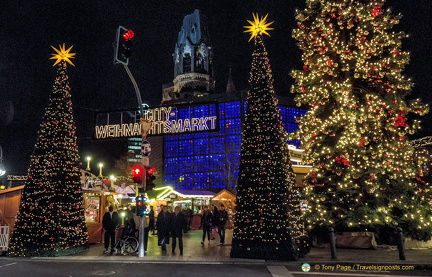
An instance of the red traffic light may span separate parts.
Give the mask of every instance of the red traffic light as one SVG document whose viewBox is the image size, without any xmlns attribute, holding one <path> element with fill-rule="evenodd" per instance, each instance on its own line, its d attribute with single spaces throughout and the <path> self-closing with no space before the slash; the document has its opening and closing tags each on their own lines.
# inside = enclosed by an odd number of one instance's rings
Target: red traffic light
<svg viewBox="0 0 432 277">
<path fill-rule="evenodd" d="M 156 172 L 156 168 L 149 168 L 148 171 L 149 174 L 152 174 Z"/>
<path fill-rule="evenodd" d="M 141 177 L 143 172 L 141 167 L 134 167 L 132 170 L 133 176 L 136 177 Z"/>
<path fill-rule="evenodd" d="M 124 35 L 122 35 L 125 40 L 129 40 L 133 38 L 134 36 L 134 32 L 131 30 L 127 30 L 127 31 L 122 34 Z"/>
</svg>

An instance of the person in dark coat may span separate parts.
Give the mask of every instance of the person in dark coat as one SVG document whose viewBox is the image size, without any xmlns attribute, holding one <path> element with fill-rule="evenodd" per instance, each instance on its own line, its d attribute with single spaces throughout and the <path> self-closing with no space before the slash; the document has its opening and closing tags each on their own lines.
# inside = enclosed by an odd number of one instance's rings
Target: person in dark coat
<svg viewBox="0 0 432 277">
<path fill-rule="evenodd" d="M 212 213 L 212 221 L 213 225 L 211 231 L 212 231 L 211 238 L 212 240 L 216 238 L 216 233 L 218 233 L 217 227 L 218 223 L 218 216 L 219 212 L 217 206 L 213 206 Z"/>
<path fill-rule="evenodd" d="M 189 217 L 189 212 L 185 206 L 180 212 L 181 213 L 182 213 L 185 220 L 184 229 L 184 233 L 186 233 L 190 230 L 188 229 L 189 223 L 188 221 Z"/>
<path fill-rule="evenodd" d="M 135 237 L 136 235 L 136 227 L 137 229 L 134 219 L 134 213 L 132 212 L 131 207 L 128 207 L 128 208 L 125 212 L 124 222 L 123 237 L 127 236 L 131 236 Z"/>
<path fill-rule="evenodd" d="M 111 253 L 115 252 L 114 251 L 115 241 L 115 232 L 117 227 L 120 223 L 120 218 L 117 212 L 114 212 L 114 210 L 113 206 L 109 206 L 109 211 L 104 214 L 103 218 L 102 223 L 104 230 L 104 252 L 108 254 L 108 249 L 109 243 L 111 246 Z"/>
<path fill-rule="evenodd" d="M 188 212 L 189 218 L 185 220 L 188 222 L 188 228 L 189 232 L 191 230 L 194 214 L 194 213 L 190 207 L 187 208 Z"/>
<path fill-rule="evenodd" d="M 166 246 L 169 242 L 170 226 L 170 215 L 168 211 L 168 207 L 166 206 L 162 206 L 162 211 L 158 214 L 156 226 L 157 226 L 158 234 L 158 245 L 160 245 L 163 253 L 166 253 Z"/>
<path fill-rule="evenodd" d="M 218 222 L 218 210 L 217 206 L 213 206 L 212 214 L 213 218 L 213 223 L 215 223 L 214 225 L 216 228 L 216 226 Z"/>
<path fill-rule="evenodd" d="M 201 227 L 203 231 L 202 241 L 201 244 L 204 245 L 205 238 L 207 234 L 207 237 L 210 244 L 210 235 L 212 227 L 213 217 L 213 216 L 211 212 L 206 205 L 205 207 L 204 205 L 204 210 L 201 219 Z"/>
<path fill-rule="evenodd" d="M 220 240 L 220 244 L 223 245 L 225 242 L 225 236 L 226 226 L 228 219 L 228 214 L 223 204 L 221 204 L 218 213 L 218 219 L 217 223 Z"/>
<path fill-rule="evenodd" d="M 149 231 L 152 231 L 152 235 L 155 235 L 155 214 L 153 208 L 154 207 L 150 205 L 150 210 L 148 215 L 149 217 Z"/>
<path fill-rule="evenodd" d="M 176 206 L 174 210 L 174 213 L 171 214 L 171 225 L 172 245 L 172 253 L 175 253 L 176 243 L 176 242 L 178 238 L 180 253 L 182 256 L 183 252 L 183 243 L 182 239 L 183 231 L 185 227 L 186 223 L 184 214 L 180 212 L 180 207 Z"/>
</svg>

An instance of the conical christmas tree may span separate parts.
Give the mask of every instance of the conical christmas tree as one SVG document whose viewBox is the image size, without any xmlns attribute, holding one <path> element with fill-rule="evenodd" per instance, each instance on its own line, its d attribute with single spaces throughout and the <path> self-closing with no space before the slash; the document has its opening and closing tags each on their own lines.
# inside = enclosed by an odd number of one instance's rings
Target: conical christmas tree
<svg viewBox="0 0 432 277">
<path fill-rule="evenodd" d="M 263 41 L 262 34 L 271 29 L 266 21 L 267 16 L 260 19 L 258 15 L 254 15 L 254 22 L 248 27 L 255 41 L 255 46 L 249 82 L 250 86 L 247 99 L 247 110 L 244 124 L 239 171 L 237 183 L 237 200 L 235 224 L 232 244 L 231 257 L 238 258 L 270 259 L 279 260 L 296 260 L 307 252 L 307 245 L 303 226 L 301 222 L 300 203 L 298 193 L 294 187 L 295 179 L 291 166 L 283 126 L 278 109 L 272 82 L 272 76 L 268 57 Z"/>
<path fill-rule="evenodd" d="M 32 155 L 27 179 L 23 192 L 20 206 L 10 243 L 8 256 L 56 256 L 78 252 L 86 249 L 88 240 L 83 205 L 83 199 L 80 182 L 79 160 L 75 125 L 73 116 L 71 96 L 66 69 L 66 62 L 73 63 L 69 60 L 76 54 L 69 53 L 72 48 L 66 49 L 63 43 L 59 50 L 54 48 L 57 53 L 52 58 L 56 59 L 57 75 L 48 106 L 44 115 L 33 155 Z"/>
<path fill-rule="evenodd" d="M 305 162 L 313 163 L 313 169 L 306 179 L 309 193 L 308 224 L 319 235 L 323 229 L 332 226 L 338 231 L 356 231 L 394 232 L 395 227 L 401 227 L 407 235 L 419 239 L 430 239 L 432 232 L 432 212 L 424 193 L 418 186 L 412 146 L 406 136 L 419 128 L 419 120 L 409 120 L 408 114 L 422 115 L 429 110 L 420 100 L 406 101 L 405 97 L 411 91 L 412 81 L 401 74 L 409 59 L 409 53 L 401 50 L 401 40 L 406 37 L 405 33 L 392 30 L 400 18 L 384 8 L 385 0 L 368 1 L 350 0 L 338 1 L 308 0 L 305 9 L 297 14 L 298 27 L 293 33 L 303 54 L 303 70 L 293 71 L 296 82 L 292 92 L 297 93 L 296 104 L 310 107 L 307 113 L 301 120 L 298 134 L 305 152 Z M 383 240 L 391 237 L 386 234 L 381 236 L 383 244 L 388 242 Z"/>
</svg>

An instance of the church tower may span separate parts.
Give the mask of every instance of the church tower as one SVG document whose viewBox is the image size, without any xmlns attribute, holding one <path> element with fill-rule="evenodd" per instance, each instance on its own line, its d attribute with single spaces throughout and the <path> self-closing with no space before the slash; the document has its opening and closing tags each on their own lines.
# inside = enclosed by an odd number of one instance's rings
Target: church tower
<svg viewBox="0 0 432 277">
<path fill-rule="evenodd" d="M 188 99 L 185 101 L 200 100 L 196 98 L 211 95 L 214 91 L 215 82 L 213 78 L 213 55 L 211 46 L 209 44 L 209 37 L 207 29 L 204 22 L 204 17 L 197 8 L 194 12 L 186 16 L 183 20 L 183 24 L 178 34 L 178 38 L 173 55 L 174 67 L 174 81 L 163 86 L 163 95 L 162 100 L 163 102 L 181 99 Z"/>
</svg>

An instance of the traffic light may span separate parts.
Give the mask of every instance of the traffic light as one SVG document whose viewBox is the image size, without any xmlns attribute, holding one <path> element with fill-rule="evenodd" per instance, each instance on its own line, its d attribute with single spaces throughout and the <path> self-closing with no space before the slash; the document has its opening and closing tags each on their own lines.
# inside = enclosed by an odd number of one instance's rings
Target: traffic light
<svg viewBox="0 0 432 277">
<path fill-rule="evenodd" d="M 133 178 L 133 182 L 139 184 L 143 183 L 142 182 L 143 174 L 143 168 L 139 166 L 137 166 L 132 169 Z"/>
<path fill-rule="evenodd" d="M 144 198 L 143 196 L 137 196 L 136 199 L 136 204 L 135 211 L 136 215 L 141 215 L 143 211 L 144 209 L 145 211 L 145 207 Z"/>
<path fill-rule="evenodd" d="M 133 44 L 131 40 L 134 36 L 134 32 L 121 26 L 119 26 L 117 30 L 116 43 L 115 48 L 114 59 L 114 63 L 120 63 L 126 65 L 128 65 L 128 60 L 132 53 L 131 49 Z"/>
<path fill-rule="evenodd" d="M 156 177 L 152 174 L 156 172 L 156 168 L 146 168 L 146 191 L 149 191 L 155 188 L 155 184 L 152 182 L 154 181 Z"/>
<path fill-rule="evenodd" d="M 149 213 L 147 209 L 146 203 L 148 199 L 144 196 L 142 195 L 136 197 L 136 204 L 135 211 L 136 215 L 141 216 L 147 215 Z"/>
</svg>

